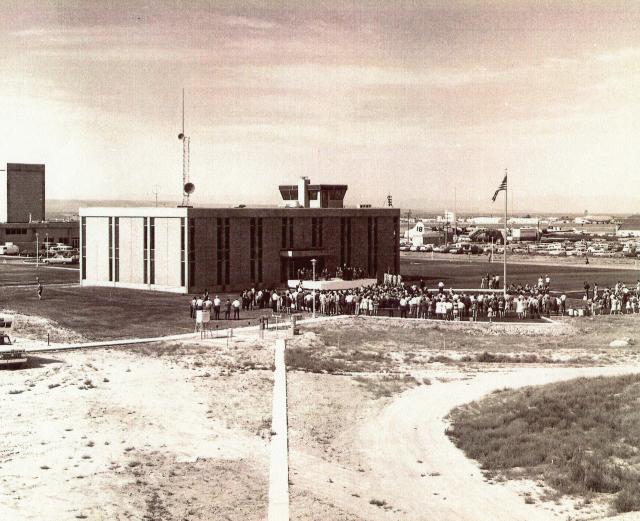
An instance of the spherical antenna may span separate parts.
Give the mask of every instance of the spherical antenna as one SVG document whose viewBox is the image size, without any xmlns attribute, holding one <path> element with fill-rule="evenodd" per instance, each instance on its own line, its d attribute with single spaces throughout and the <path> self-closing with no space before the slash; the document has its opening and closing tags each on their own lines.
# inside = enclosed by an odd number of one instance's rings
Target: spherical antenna
<svg viewBox="0 0 640 521">
<path fill-rule="evenodd" d="M 184 133 L 179 133 L 178 135 L 178 139 L 180 139 L 180 140 L 184 139 Z"/>
<path fill-rule="evenodd" d="M 189 182 L 186 182 L 184 186 L 184 192 L 187 194 L 192 194 L 195 190 L 195 186 L 193 183 Z"/>
</svg>

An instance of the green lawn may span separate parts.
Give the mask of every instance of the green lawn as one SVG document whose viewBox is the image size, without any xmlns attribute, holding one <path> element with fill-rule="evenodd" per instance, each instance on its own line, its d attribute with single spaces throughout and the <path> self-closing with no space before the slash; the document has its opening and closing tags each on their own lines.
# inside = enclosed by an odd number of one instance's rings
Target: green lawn
<svg viewBox="0 0 640 521">
<path fill-rule="evenodd" d="M 0 309 L 8 309 L 23 314 L 44 317 L 91 340 L 119 339 L 137 337 L 151 337 L 190 332 L 194 331 L 194 322 L 189 315 L 190 296 L 137 290 L 105 288 L 100 287 L 84 288 L 77 286 L 58 286 L 45 284 L 42 302 L 37 299 L 35 288 L 4 287 L 0 296 Z M 271 315 L 271 310 L 255 310 L 251 312 L 241 312 L 239 321 L 220 321 L 210 323 L 213 330 L 217 324 L 221 329 L 228 327 L 254 325 L 262 314 Z"/>
<path fill-rule="evenodd" d="M 36 277 L 46 284 L 75 283 L 79 283 L 79 272 L 77 267 L 58 267 L 46 266 L 40 265 L 37 269 L 35 264 L 25 264 L 22 260 L 14 259 L 2 259 L 0 262 L 0 288 L 15 285 L 36 284 Z"/>
<path fill-rule="evenodd" d="M 572 266 L 549 266 L 533 264 L 514 264 L 508 265 L 508 281 L 513 283 L 530 284 L 537 283 L 538 277 L 548 275 L 551 279 L 551 290 L 583 292 L 584 281 L 588 281 L 592 287 L 596 281 L 601 289 L 607 286 L 613 286 L 619 280 L 634 286 L 640 277 L 640 270 L 633 270 L 614 268 L 592 268 Z M 426 257 L 422 258 L 413 256 L 401 255 L 401 273 L 406 280 L 416 280 L 423 279 L 429 288 L 436 287 L 438 282 L 442 280 L 446 287 L 467 288 L 479 288 L 482 276 L 487 273 L 500 275 L 502 283 L 503 273 L 503 267 L 501 262 L 468 262 L 463 259 L 457 260 L 436 259 L 432 261 Z"/>
<path fill-rule="evenodd" d="M 478 460 L 485 471 L 536 479 L 541 478 L 561 494 L 571 494 L 589 498 L 596 494 L 610 494 L 612 509 L 619 512 L 640 510 L 640 375 L 617 377 L 580 379 L 539 387 L 530 387 L 515 391 L 503 391 L 455 410 L 452 414 L 452 429 L 448 432 L 458 447 L 465 451 L 469 457 Z"/>
</svg>

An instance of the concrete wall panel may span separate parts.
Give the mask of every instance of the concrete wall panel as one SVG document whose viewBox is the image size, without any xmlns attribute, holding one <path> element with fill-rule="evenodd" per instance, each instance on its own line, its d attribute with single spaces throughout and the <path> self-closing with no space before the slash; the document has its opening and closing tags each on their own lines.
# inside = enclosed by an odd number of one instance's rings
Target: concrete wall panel
<svg viewBox="0 0 640 521">
<path fill-rule="evenodd" d="M 119 251 L 120 255 L 119 268 L 119 282 L 124 283 L 144 283 L 143 278 L 143 271 L 144 253 L 143 246 L 144 242 L 143 233 L 144 227 L 143 222 L 143 218 L 130 218 L 124 217 L 119 219 L 119 236 L 120 246 Z"/>
<path fill-rule="evenodd" d="M 161 286 L 169 287 L 180 286 L 181 280 L 180 274 L 181 264 L 180 248 L 181 244 L 180 218 L 155 218 L 155 284 Z"/>
<path fill-rule="evenodd" d="M 87 217 L 86 222 L 86 250 L 87 254 L 86 259 L 86 280 L 103 281 L 109 281 L 109 217 Z"/>
</svg>

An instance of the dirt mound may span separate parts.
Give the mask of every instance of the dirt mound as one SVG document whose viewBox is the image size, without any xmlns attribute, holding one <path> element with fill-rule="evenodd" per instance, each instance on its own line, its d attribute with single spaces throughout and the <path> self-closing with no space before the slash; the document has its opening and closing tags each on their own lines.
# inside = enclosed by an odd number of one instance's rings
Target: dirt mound
<svg viewBox="0 0 640 521">
<path fill-rule="evenodd" d="M 87 341 L 82 335 L 70 329 L 63 327 L 56 322 L 45 318 L 35 316 L 13 313 L 14 317 L 13 328 L 12 332 L 15 336 L 33 340 L 47 341 L 47 334 L 49 337 L 49 341 L 53 343 L 78 343 Z"/>
</svg>

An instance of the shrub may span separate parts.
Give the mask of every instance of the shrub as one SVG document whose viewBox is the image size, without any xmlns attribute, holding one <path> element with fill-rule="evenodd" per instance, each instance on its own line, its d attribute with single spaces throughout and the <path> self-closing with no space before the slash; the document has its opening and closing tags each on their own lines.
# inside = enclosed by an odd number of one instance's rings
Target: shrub
<svg viewBox="0 0 640 521">
<path fill-rule="evenodd" d="M 469 457 L 478 460 L 484 471 L 503 476 L 515 475 L 537 479 L 542 478 L 561 495 L 569 494 L 591 499 L 594 494 L 618 494 L 612 506 L 618 511 L 640 510 L 640 488 L 638 472 L 632 470 L 637 463 L 637 448 L 640 437 L 640 415 L 635 414 L 635 405 L 640 399 L 640 375 L 627 375 L 617 377 L 581 378 L 545 386 L 495 392 L 480 401 L 468 404 L 451 413 L 452 424 L 446 433 Z"/>
<path fill-rule="evenodd" d="M 640 477 L 636 476 L 636 481 L 632 483 L 627 483 L 621 491 L 617 495 L 613 502 L 613 506 L 618 513 L 622 513 L 636 511 L 640 511 L 640 483 L 637 481 Z"/>
<path fill-rule="evenodd" d="M 317 357 L 307 348 L 292 347 L 285 350 L 285 363 L 287 367 L 300 370 L 318 373 L 331 373 L 344 372 L 347 366 L 345 362 L 341 360 L 337 360 L 329 358 L 321 358 Z"/>
<path fill-rule="evenodd" d="M 593 454 L 589 454 L 579 451 L 574 456 L 567 464 L 569 480 L 582 492 L 587 491 L 593 492 L 614 493 L 619 491 L 624 478 L 624 470 L 617 466 L 608 462 L 601 457 Z"/>
</svg>

